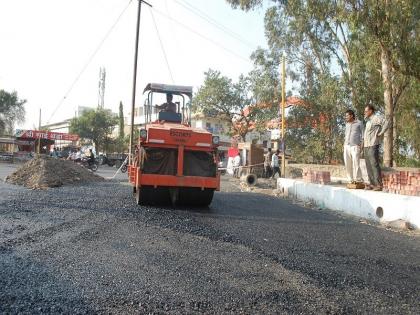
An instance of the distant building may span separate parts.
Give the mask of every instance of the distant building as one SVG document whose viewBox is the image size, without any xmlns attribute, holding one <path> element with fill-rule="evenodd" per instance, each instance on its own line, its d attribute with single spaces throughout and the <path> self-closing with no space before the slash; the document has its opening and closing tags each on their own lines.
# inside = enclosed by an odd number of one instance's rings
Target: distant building
<svg viewBox="0 0 420 315">
<path fill-rule="evenodd" d="M 231 145 L 232 141 L 232 137 L 228 133 L 230 128 L 230 124 L 223 120 L 217 118 L 211 117 L 207 117 L 200 113 L 196 113 L 192 115 L 192 127 L 205 129 L 215 135 L 219 136 L 220 140 L 220 144 L 219 149 L 221 151 L 227 151 Z"/>
<path fill-rule="evenodd" d="M 145 125 L 146 119 L 146 106 L 142 105 L 143 106 L 135 107 L 134 112 L 134 126 L 139 127 L 141 127 Z M 158 115 L 159 111 L 155 106 L 149 106 L 148 109 L 150 110 L 151 114 L 151 121 L 154 121 L 158 119 Z M 127 125 L 131 125 L 131 112 L 129 112 L 129 114 L 125 119 L 125 124 Z"/>
<path fill-rule="evenodd" d="M 41 126 L 41 130 L 48 130 L 56 132 L 68 133 L 71 119 L 67 119 L 59 122 L 43 125 Z"/>
</svg>

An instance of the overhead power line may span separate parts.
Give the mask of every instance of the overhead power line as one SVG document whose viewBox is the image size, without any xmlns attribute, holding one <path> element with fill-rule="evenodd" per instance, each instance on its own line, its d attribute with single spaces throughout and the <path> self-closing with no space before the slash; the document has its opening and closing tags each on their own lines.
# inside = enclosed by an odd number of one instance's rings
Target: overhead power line
<svg viewBox="0 0 420 315">
<path fill-rule="evenodd" d="M 214 45 L 217 46 L 223 50 L 224 50 L 235 56 L 243 61 L 247 63 L 249 63 L 249 59 L 242 56 L 237 53 L 233 50 L 227 48 L 218 42 L 198 32 L 192 28 L 181 22 L 175 19 L 159 10 L 155 9 L 157 8 L 152 8 L 155 12 L 174 22 L 193 33 L 202 38 L 210 42 Z"/>
<path fill-rule="evenodd" d="M 48 120 L 47 125 L 62 105 L 77 83 L 94 58 L 101 48 L 116 26 L 121 19 L 122 17 L 129 7 L 132 1 L 133 0 L 130 0 L 118 16 L 115 21 L 108 30 L 105 35 L 99 43 L 82 68 L 64 95 L 64 96 L 57 105 Z"/>
<path fill-rule="evenodd" d="M 149 8 L 157 35 L 160 43 L 161 49 L 163 53 L 170 76 L 173 84 L 175 83 L 172 72 L 170 66 L 165 49 L 157 26 L 155 18 L 151 7 L 149 7 Z"/>
<path fill-rule="evenodd" d="M 246 39 L 234 31 L 225 26 L 204 12 L 191 4 L 188 2 L 184 0 L 182 0 L 182 2 L 178 0 L 173 0 L 178 4 L 204 20 L 208 23 L 214 26 L 222 31 L 226 34 L 240 42 L 245 45 L 253 49 L 255 49 L 257 46 Z"/>
</svg>

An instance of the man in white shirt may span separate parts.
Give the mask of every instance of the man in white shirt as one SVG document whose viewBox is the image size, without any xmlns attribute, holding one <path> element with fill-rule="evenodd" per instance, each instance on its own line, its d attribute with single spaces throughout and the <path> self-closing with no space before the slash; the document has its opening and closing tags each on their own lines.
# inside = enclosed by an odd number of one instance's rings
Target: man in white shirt
<svg viewBox="0 0 420 315">
<path fill-rule="evenodd" d="M 240 153 L 238 153 L 233 160 L 234 173 L 234 177 L 239 177 L 239 168 L 241 164 L 241 160 Z"/>
<path fill-rule="evenodd" d="M 363 138 L 364 128 L 362 122 L 356 119 L 354 111 L 350 109 L 346 111 L 345 116 L 346 123 L 345 130 L 344 153 L 344 161 L 345 163 L 348 181 L 351 183 L 363 183 L 362 173 L 360 166 L 360 157 L 361 151 L 363 144 Z"/>
<path fill-rule="evenodd" d="M 272 175 L 271 177 L 273 180 L 277 172 L 280 178 L 281 176 L 281 174 L 279 166 L 279 158 L 278 156 L 280 152 L 278 149 L 272 156 L 271 165 L 272 171 Z"/>
</svg>

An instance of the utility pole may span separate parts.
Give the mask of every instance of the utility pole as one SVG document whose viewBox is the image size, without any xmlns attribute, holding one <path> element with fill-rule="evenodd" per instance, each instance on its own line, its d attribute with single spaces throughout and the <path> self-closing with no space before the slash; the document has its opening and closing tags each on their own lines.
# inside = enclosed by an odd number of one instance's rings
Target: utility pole
<svg viewBox="0 0 420 315">
<path fill-rule="evenodd" d="M 40 149 L 41 151 L 41 138 L 42 137 L 38 136 L 38 154 L 42 153 L 41 152 Z M 42 130 L 41 129 L 41 107 L 39 110 L 39 120 L 38 131 Z"/>
<path fill-rule="evenodd" d="M 286 75 L 285 70 L 286 72 L 285 62 L 286 56 L 285 52 L 283 52 L 282 61 L 282 91 L 281 112 L 281 120 L 282 136 L 281 140 L 282 156 L 282 162 L 281 171 L 282 177 L 286 178 L 285 173 L 285 121 L 285 105 L 286 101 L 285 96 Z"/>
<path fill-rule="evenodd" d="M 136 92 L 137 70 L 138 51 L 139 39 L 140 20 L 141 16 L 141 6 L 142 2 L 143 2 L 149 6 L 151 7 L 153 6 L 143 0 L 138 0 L 137 25 L 136 23 L 136 34 L 135 51 L 134 58 L 133 81 L 132 91 L 131 122 L 130 134 L 129 149 L 129 165 L 131 165 L 133 147 L 134 127 L 134 118 L 135 104 Z"/>
<path fill-rule="evenodd" d="M 38 130 L 41 130 L 41 107 L 39 110 L 39 121 Z"/>
<path fill-rule="evenodd" d="M 105 67 L 100 67 L 98 88 L 98 107 L 99 109 L 103 109 L 104 107 L 105 87 L 106 73 Z"/>
</svg>

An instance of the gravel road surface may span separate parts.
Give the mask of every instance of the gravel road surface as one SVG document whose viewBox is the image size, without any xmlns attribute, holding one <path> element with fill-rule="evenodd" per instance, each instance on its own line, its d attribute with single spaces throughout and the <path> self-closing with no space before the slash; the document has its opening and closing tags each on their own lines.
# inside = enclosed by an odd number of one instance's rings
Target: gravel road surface
<svg viewBox="0 0 420 315">
<path fill-rule="evenodd" d="M 147 313 L 223 313 L 350 314 L 354 313 L 377 314 L 420 314 L 420 239 L 416 236 L 407 235 L 381 229 L 339 216 L 331 212 L 306 209 L 281 199 L 254 193 L 242 193 L 226 179 L 223 183 L 223 192 L 217 193 L 209 209 L 167 209 L 136 206 L 129 186 L 119 180 L 83 186 L 62 187 L 43 191 L 34 191 L 0 182 L 0 314 L 31 313 L 114 313 L 118 314 Z M 0 164 L 0 174 L 8 171 Z"/>
</svg>

